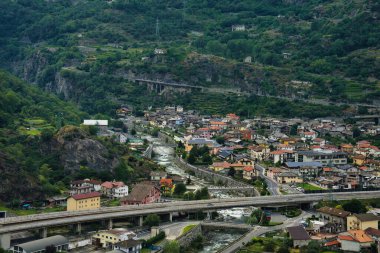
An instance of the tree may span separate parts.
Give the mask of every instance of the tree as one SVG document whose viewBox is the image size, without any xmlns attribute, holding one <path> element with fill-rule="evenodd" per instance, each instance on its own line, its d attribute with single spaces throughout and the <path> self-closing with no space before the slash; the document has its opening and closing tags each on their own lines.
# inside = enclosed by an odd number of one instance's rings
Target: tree
<svg viewBox="0 0 380 253">
<path fill-rule="evenodd" d="M 358 127 L 354 127 L 352 131 L 353 131 L 353 138 L 356 138 L 360 136 L 361 134 L 361 132 L 359 128 Z"/>
<path fill-rule="evenodd" d="M 174 194 L 176 195 L 180 195 L 184 194 L 187 190 L 186 185 L 182 183 L 178 183 L 178 185 L 177 183 L 174 189 Z"/>
<path fill-rule="evenodd" d="M 353 213 L 363 213 L 367 212 L 367 209 L 365 205 L 360 201 L 356 199 L 353 199 L 343 204 L 342 206 L 344 210 Z"/>
<path fill-rule="evenodd" d="M 136 130 L 133 128 L 130 133 L 132 135 L 136 135 Z"/>
<path fill-rule="evenodd" d="M 195 156 L 191 153 L 190 153 L 187 159 L 187 160 L 189 164 L 193 164 L 197 161 L 196 160 Z"/>
<path fill-rule="evenodd" d="M 205 153 L 202 157 L 202 162 L 206 164 L 210 165 L 214 162 L 213 161 L 211 157 L 208 153 Z"/>
<path fill-rule="evenodd" d="M 315 240 L 313 240 L 309 242 L 306 252 L 309 253 L 317 253 L 321 252 L 321 246 L 319 242 Z"/>
<path fill-rule="evenodd" d="M 185 151 L 183 151 L 181 156 L 183 160 L 184 159 L 185 160 L 187 156 L 187 152 Z"/>
<path fill-rule="evenodd" d="M 298 126 L 299 125 L 295 124 L 293 126 L 292 124 L 290 131 L 290 135 L 293 136 L 297 135 L 297 132 Z"/>
<path fill-rule="evenodd" d="M 180 253 L 180 246 L 178 242 L 176 241 L 171 241 L 167 242 L 164 246 L 163 251 L 165 253 Z"/>
<path fill-rule="evenodd" d="M 160 217 L 156 214 L 149 214 L 144 221 L 143 224 L 146 226 L 152 227 L 153 226 L 158 226 L 160 222 Z"/>
<path fill-rule="evenodd" d="M 223 136 L 217 136 L 216 138 L 216 142 L 219 144 L 223 145 L 225 142 L 225 140 Z"/>
<path fill-rule="evenodd" d="M 236 172 L 236 171 L 233 167 L 229 168 L 228 175 L 228 176 L 233 177 L 234 177 L 234 176 Z"/>
<path fill-rule="evenodd" d="M 274 252 L 275 246 L 272 242 L 269 241 L 268 243 L 264 244 L 264 250 L 267 252 Z"/>
<path fill-rule="evenodd" d="M 283 245 L 278 249 L 277 253 L 290 253 L 289 248 L 285 245 Z"/>
</svg>

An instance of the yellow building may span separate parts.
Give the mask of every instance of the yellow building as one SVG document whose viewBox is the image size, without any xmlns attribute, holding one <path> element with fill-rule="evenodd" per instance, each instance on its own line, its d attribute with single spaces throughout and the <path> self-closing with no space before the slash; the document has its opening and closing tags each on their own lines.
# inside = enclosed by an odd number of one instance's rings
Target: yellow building
<svg viewBox="0 0 380 253">
<path fill-rule="evenodd" d="M 277 182 L 283 184 L 297 183 L 301 183 L 304 181 L 299 176 L 294 173 L 290 172 L 283 172 L 277 175 Z"/>
<path fill-rule="evenodd" d="M 91 193 L 80 194 L 74 195 L 68 198 L 67 201 L 67 211 L 76 211 L 87 210 L 96 209 L 100 208 L 100 197 L 102 195 L 98 192 L 89 192 Z"/>
<path fill-rule="evenodd" d="M 370 213 L 365 213 L 367 214 L 354 214 L 347 217 L 347 229 L 350 230 L 365 230 L 368 228 L 373 228 L 378 229 L 379 227 L 379 223 L 380 217 Z"/>
<path fill-rule="evenodd" d="M 104 231 L 100 231 L 92 236 L 92 243 L 97 246 L 103 247 L 104 248 L 108 248 L 117 243 L 131 239 L 137 239 L 135 233 L 131 231 L 129 231 L 125 229 L 119 228 L 120 229 L 115 229 Z"/>
</svg>

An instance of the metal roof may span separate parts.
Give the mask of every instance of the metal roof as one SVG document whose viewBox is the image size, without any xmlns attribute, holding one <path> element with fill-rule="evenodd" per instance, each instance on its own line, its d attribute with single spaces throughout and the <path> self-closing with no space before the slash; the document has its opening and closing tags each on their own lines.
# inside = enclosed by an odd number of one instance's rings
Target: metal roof
<svg viewBox="0 0 380 253">
<path fill-rule="evenodd" d="M 38 240 L 33 241 L 17 245 L 14 245 L 21 248 L 28 253 L 37 252 L 35 251 L 44 250 L 48 246 L 54 245 L 55 246 L 64 245 L 69 243 L 68 239 L 65 237 L 60 235 L 56 235 L 56 236 L 49 237 Z"/>
<path fill-rule="evenodd" d="M 285 163 L 287 167 L 291 168 L 302 167 L 322 167 L 323 165 L 319 162 L 287 162 Z"/>
</svg>

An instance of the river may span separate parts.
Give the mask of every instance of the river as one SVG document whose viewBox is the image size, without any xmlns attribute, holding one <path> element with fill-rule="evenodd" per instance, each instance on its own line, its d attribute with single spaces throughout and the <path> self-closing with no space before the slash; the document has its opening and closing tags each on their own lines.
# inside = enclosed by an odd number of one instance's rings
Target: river
<svg viewBox="0 0 380 253">
<path fill-rule="evenodd" d="M 201 253 L 214 253 L 226 246 L 230 244 L 234 241 L 238 239 L 242 234 L 242 232 L 235 231 L 229 230 L 211 230 L 213 231 L 208 231 L 204 234 L 205 240 L 203 244 L 203 249 L 198 252 Z"/>
</svg>

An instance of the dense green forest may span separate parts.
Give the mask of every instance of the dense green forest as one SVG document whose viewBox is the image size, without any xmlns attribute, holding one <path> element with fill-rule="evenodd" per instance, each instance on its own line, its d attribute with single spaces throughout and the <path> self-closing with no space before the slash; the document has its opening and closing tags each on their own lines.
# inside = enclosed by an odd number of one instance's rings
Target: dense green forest
<svg viewBox="0 0 380 253">
<path fill-rule="evenodd" d="M 341 0 L 332 1 L 320 0 L 305 1 L 279 0 L 201 1 L 197 0 L 145 1 L 123 0 L 107 1 L 103 0 L 49 1 L 5 0 L 0 3 L 0 43 L 0 57 L 2 66 L 29 82 L 38 84 L 42 88 L 53 92 L 80 105 L 82 110 L 92 113 L 103 113 L 111 115 L 120 104 L 131 104 L 143 108 L 152 104 L 172 103 L 176 96 L 166 96 L 148 95 L 145 89 L 129 82 L 128 79 L 135 76 L 176 81 L 197 85 L 228 88 L 237 87 L 245 92 L 304 98 L 315 98 L 336 101 L 373 103 L 380 95 L 379 76 L 380 70 L 379 57 L 380 23 L 378 19 L 380 7 L 378 1 L 362 0 L 357 1 Z M 301 105 L 307 110 L 295 110 L 293 103 L 273 101 L 252 96 L 244 99 L 231 95 L 231 104 L 244 104 L 242 112 L 314 117 L 331 114 L 335 111 L 327 105 L 324 111 L 313 114 L 313 106 Z M 191 100 L 177 101 L 190 108 L 201 109 L 195 101 L 221 97 L 217 94 L 190 94 Z M 162 48 L 167 52 L 163 55 L 154 55 L 154 48 Z M 219 111 L 224 103 L 216 103 L 212 111 Z M 261 104 L 275 105 L 269 110 L 259 108 Z M 243 31 L 232 31 L 235 25 L 245 26 Z M 252 62 L 242 62 L 249 56 Z"/>
</svg>

